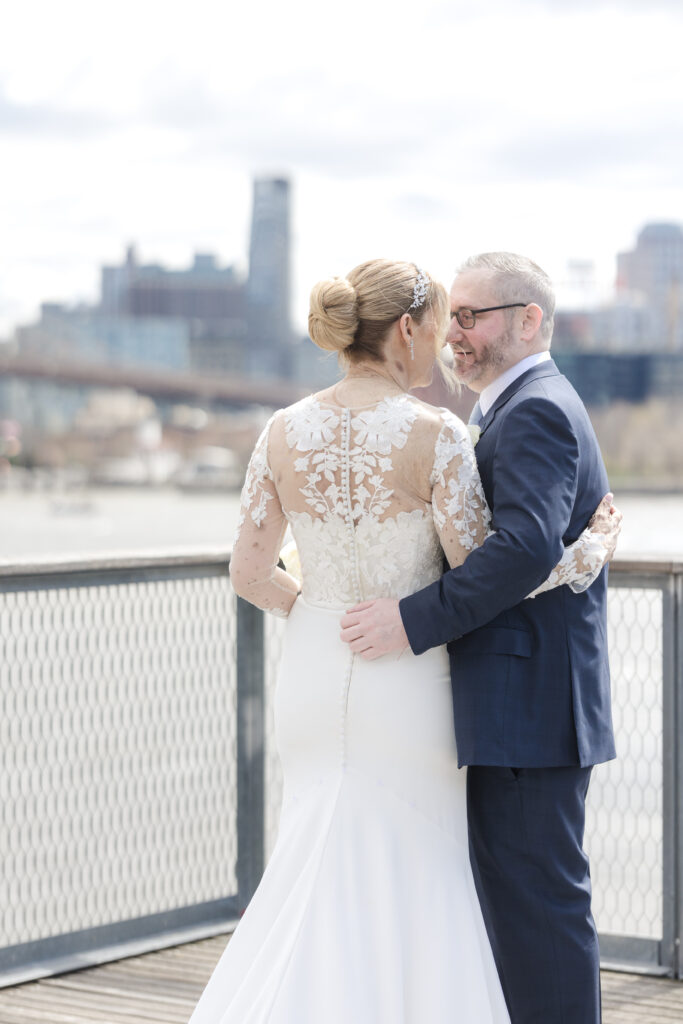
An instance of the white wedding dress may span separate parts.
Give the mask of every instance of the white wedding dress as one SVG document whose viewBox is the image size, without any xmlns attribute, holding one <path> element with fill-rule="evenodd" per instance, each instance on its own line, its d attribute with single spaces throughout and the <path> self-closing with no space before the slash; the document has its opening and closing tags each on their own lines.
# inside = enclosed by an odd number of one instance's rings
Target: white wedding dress
<svg viewBox="0 0 683 1024">
<path fill-rule="evenodd" d="M 289 618 L 275 702 L 276 732 L 285 781 L 278 841 L 259 887 L 194 1011 L 190 1024 L 508 1024 L 509 1019 L 477 899 L 469 862 L 466 809 L 466 770 L 457 768 L 448 659 L 445 647 L 415 657 L 409 650 L 369 662 L 353 655 L 339 637 L 342 611 L 361 600 L 384 596 L 400 598 L 439 578 L 444 552 L 453 566 L 486 537 L 489 519 L 468 430 L 456 417 L 401 393 L 352 410 L 312 397 L 274 415 L 255 447 L 243 493 L 242 522 L 230 569 L 236 589 L 254 603 Z M 605 556 L 600 537 L 584 533 L 543 588 L 592 577 Z M 276 565 L 286 525 L 290 524 L 301 558 L 303 593 L 296 598 L 297 582 Z"/>
</svg>

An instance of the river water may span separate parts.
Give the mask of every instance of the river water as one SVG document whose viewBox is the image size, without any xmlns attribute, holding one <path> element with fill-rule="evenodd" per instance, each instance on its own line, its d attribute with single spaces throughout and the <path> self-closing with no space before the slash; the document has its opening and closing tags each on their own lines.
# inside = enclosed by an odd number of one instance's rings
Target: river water
<svg viewBox="0 0 683 1024">
<path fill-rule="evenodd" d="M 140 488 L 37 493 L 14 491 L 0 493 L 0 560 L 79 556 L 106 553 L 222 546 L 230 546 L 238 517 L 239 495 L 235 492 L 211 494 Z M 625 517 L 618 549 L 620 555 L 648 554 L 683 558 L 683 494 L 617 494 L 616 500 Z"/>
</svg>

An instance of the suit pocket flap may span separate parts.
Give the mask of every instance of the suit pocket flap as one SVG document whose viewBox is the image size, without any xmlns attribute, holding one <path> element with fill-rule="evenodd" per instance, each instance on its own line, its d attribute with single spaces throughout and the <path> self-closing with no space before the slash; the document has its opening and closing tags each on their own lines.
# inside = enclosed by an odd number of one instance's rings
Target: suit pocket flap
<svg viewBox="0 0 683 1024">
<path fill-rule="evenodd" d="M 483 627 L 460 638 L 448 647 L 456 654 L 483 654 L 510 655 L 520 657 L 531 657 L 532 651 L 532 635 L 527 631 L 504 627 Z"/>
</svg>

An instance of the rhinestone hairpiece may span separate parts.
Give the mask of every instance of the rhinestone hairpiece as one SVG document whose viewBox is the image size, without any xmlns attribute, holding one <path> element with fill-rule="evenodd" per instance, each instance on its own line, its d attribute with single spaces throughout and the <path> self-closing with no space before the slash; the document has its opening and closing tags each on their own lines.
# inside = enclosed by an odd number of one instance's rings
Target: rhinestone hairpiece
<svg viewBox="0 0 683 1024">
<path fill-rule="evenodd" d="M 413 293 L 413 300 L 411 304 L 408 308 L 408 312 L 413 309 L 418 309 L 423 305 L 425 301 L 430 280 L 427 274 L 418 267 L 417 270 L 418 271 Z"/>
</svg>

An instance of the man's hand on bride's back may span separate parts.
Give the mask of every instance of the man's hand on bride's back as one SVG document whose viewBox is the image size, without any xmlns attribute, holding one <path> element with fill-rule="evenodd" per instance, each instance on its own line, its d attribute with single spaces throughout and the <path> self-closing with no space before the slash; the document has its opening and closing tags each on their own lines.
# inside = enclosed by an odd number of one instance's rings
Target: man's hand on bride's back
<svg viewBox="0 0 683 1024">
<path fill-rule="evenodd" d="M 352 607 L 341 619 L 341 640 L 349 644 L 352 651 L 367 660 L 373 660 L 386 654 L 401 651 L 408 646 L 408 640 L 399 611 L 398 600 L 382 598 L 374 601 L 364 602 Z"/>
</svg>

